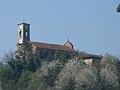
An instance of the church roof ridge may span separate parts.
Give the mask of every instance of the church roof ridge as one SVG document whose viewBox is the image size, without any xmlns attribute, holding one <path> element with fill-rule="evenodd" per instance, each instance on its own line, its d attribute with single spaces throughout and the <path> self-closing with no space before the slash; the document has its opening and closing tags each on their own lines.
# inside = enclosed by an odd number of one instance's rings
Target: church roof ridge
<svg viewBox="0 0 120 90">
<path fill-rule="evenodd" d="M 43 42 L 31 41 L 29 42 L 35 43 L 39 43 L 52 45 L 60 46 L 64 46 L 64 45 L 51 43 Z"/>
</svg>

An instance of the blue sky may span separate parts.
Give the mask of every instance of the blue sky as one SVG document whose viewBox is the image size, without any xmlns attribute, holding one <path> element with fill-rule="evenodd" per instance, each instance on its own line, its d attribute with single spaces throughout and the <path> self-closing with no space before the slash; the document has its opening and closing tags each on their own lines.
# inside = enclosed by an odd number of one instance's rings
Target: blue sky
<svg viewBox="0 0 120 90">
<path fill-rule="evenodd" d="M 120 0 L 0 0 L 0 42 L 1 40 L 0 49 L 0 56 L 3 56 L 5 52 L 6 54 L 10 49 L 15 50 L 16 50 L 17 38 L 17 30 L 18 32 L 17 25 L 17 24 L 21 23 L 24 18 L 26 22 L 31 24 L 31 41 L 45 42 L 47 43 L 64 44 L 66 41 L 68 36 L 69 37 L 71 42 L 73 43 L 76 50 L 83 51 L 90 53 L 97 54 L 103 54 L 107 52 L 114 55 L 120 56 L 120 13 L 116 13 L 116 8 L 120 2 Z"/>
</svg>

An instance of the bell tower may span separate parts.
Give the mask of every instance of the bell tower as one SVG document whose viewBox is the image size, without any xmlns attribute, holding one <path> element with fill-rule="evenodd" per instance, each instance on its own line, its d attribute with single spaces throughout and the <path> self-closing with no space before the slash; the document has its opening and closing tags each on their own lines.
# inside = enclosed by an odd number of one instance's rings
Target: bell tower
<svg viewBox="0 0 120 90">
<path fill-rule="evenodd" d="M 20 56 L 23 61 L 25 61 L 27 57 L 29 57 L 31 54 L 31 50 L 30 37 L 30 24 L 26 23 L 23 22 L 23 23 L 18 24 L 18 38 L 17 51 L 17 55 Z"/>
<path fill-rule="evenodd" d="M 18 44 L 24 44 L 30 42 L 30 24 L 24 23 L 25 22 L 18 24 Z"/>
</svg>

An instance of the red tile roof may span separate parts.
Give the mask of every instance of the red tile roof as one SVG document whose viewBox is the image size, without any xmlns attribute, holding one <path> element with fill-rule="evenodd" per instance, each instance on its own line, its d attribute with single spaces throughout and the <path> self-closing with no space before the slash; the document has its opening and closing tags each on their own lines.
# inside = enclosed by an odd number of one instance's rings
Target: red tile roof
<svg viewBox="0 0 120 90">
<path fill-rule="evenodd" d="M 65 51 L 70 52 L 74 51 L 74 50 L 67 46 L 54 44 L 43 43 L 39 42 L 32 42 L 30 43 L 36 46 L 36 47 L 41 48 L 51 49 Z"/>
</svg>

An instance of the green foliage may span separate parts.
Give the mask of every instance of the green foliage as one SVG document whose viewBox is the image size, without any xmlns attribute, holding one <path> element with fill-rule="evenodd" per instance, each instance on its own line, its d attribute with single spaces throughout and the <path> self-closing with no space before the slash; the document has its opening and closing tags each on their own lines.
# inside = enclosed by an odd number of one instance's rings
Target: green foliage
<svg viewBox="0 0 120 90">
<path fill-rule="evenodd" d="M 82 52 L 78 52 L 78 58 L 82 58 L 86 56 L 87 54 L 88 56 L 88 53 L 81 51 Z"/>
<path fill-rule="evenodd" d="M 7 90 L 17 90 L 19 88 L 27 88 L 28 84 L 28 83 L 31 78 L 32 73 L 34 73 L 38 67 L 40 67 L 41 64 L 39 59 L 35 56 L 33 56 L 29 57 L 27 61 L 22 61 L 20 57 L 19 59 L 19 56 L 12 56 L 15 54 L 9 53 L 7 56 L 7 53 L 4 57 L 5 62 L 4 63 L 0 65 L 0 80 L 2 83 L 2 89 L 5 90 L 3 89 Z M 7 89 L 6 88 L 7 86 Z"/>
<path fill-rule="evenodd" d="M 79 60 L 79 58 L 81 58 L 88 54 L 83 52 L 78 52 L 78 58 L 73 58 L 74 55 L 69 56 L 71 55 L 68 53 L 62 53 L 56 52 L 55 54 L 53 50 L 52 55 L 50 53 L 46 53 L 46 51 L 45 51 L 43 52 L 42 52 L 41 56 L 37 56 L 33 55 L 26 58 L 26 61 L 20 60 L 22 59 L 18 56 L 15 56 L 12 52 L 7 55 L 7 53 L 4 57 L 3 60 L 5 60 L 5 62 L 0 64 L 0 85 L 1 89 L 6 90 L 119 90 L 120 88 L 120 62 L 118 58 L 114 56 L 107 54 L 104 55 L 101 61 L 100 65 L 96 66 L 98 67 L 91 65 L 87 65 Z M 45 62 L 44 60 L 45 57 Z M 69 59 L 72 58 L 74 59 Z"/>
<path fill-rule="evenodd" d="M 16 77 L 15 79 L 14 74 L 12 68 L 6 65 L 1 65 L 0 68 L 0 75 L 1 87 L 6 90 L 13 90 L 12 89 L 13 86 L 14 88 L 16 81 Z M 7 86 L 7 89 L 6 88 Z"/>
<path fill-rule="evenodd" d="M 55 60 L 59 60 L 61 62 L 68 62 L 66 60 L 74 57 L 75 55 L 74 56 L 75 52 L 65 52 L 54 50 L 44 49 L 40 49 L 40 51 L 38 57 L 41 59 L 46 60 L 46 59 L 50 61 Z"/>
<path fill-rule="evenodd" d="M 0 65 L 0 80 L 2 80 L 9 79 L 11 75 L 9 74 L 13 71 L 12 70 L 9 66 L 4 65 Z"/>
<path fill-rule="evenodd" d="M 29 80 L 31 80 L 32 72 L 25 70 L 27 71 L 24 71 L 22 72 L 20 77 L 18 81 L 19 88 L 20 87 L 22 87 L 23 89 L 23 87 L 26 88 L 27 88 Z"/>
<path fill-rule="evenodd" d="M 35 76 L 34 74 L 31 81 L 30 82 L 30 86 L 29 84 L 28 90 L 38 90 L 36 89 L 40 90 L 38 89 L 45 90 L 49 90 L 49 89 L 54 87 L 54 82 L 56 81 L 57 77 L 63 66 L 62 64 L 57 61 L 53 61 L 51 62 L 47 64 L 48 63 L 43 63 L 42 67 L 38 69 L 36 73 L 35 72 Z"/>
</svg>

